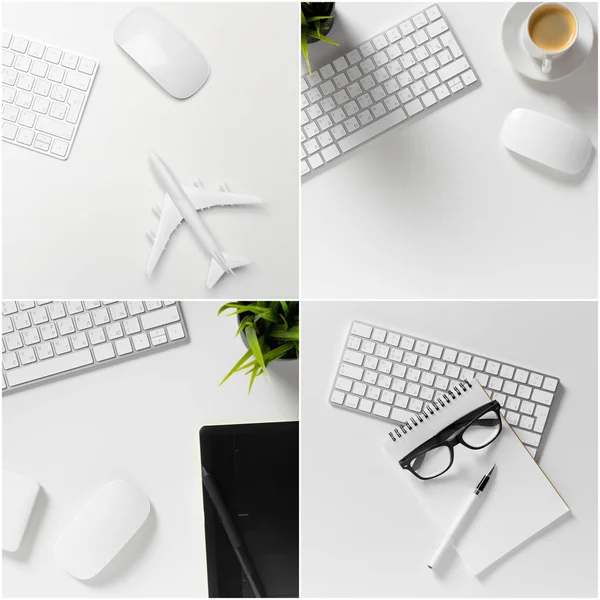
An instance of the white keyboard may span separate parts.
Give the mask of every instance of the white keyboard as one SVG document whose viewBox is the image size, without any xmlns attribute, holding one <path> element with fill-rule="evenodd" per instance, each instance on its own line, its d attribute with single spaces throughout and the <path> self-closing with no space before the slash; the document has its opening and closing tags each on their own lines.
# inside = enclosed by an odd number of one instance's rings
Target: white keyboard
<svg viewBox="0 0 600 600">
<path fill-rule="evenodd" d="M 2 305 L 2 389 L 4 393 L 61 375 L 90 368 L 100 364 L 110 364 L 129 357 L 143 355 L 153 350 L 179 343 L 188 338 L 180 306 L 177 302 L 146 301 L 123 302 L 119 301 L 71 301 L 67 302 L 53 301 L 4 301 Z"/>
<path fill-rule="evenodd" d="M 460 380 L 476 378 L 491 397 L 500 403 L 502 414 L 534 457 L 541 443 L 550 410 L 559 382 L 556 378 L 480 355 L 358 322 L 352 322 L 330 397 L 331 403 L 358 413 L 380 418 L 392 423 L 406 421 Z"/>
<path fill-rule="evenodd" d="M 301 173 L 303 177 L 395 126 L 401 123 L 411 122 L 417 115 L 427 114 L 439 106 L 446 104 L 453 98 L 477 87 L 478 77 L 459 45 L 439 7 L 434 5 L 366 41 L 361 45 L 318 70 L 301 78 Z"/>
<path fill-rule="evenodd" d="M 3 30 L 2 35 L 2 137 L 4 141 L 64 160 L 68 158 L 98 67 L 96 60 Z"/>
</svg>

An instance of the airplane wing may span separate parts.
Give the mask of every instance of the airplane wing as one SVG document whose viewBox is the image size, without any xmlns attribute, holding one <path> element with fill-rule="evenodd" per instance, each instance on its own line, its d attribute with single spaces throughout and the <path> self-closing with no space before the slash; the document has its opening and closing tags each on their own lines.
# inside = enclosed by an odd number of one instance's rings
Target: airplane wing
<svg viewBox="0 0 600 600">
<path fill-rule="evenodd" d="M 151 277 L 154 270 L 172 234 L 177 229 L 183 218 L 167 193 L 165 194 L 160 213 L 160 218 L 147 266 L 147 276 Z M 200 186 L 184 186 L 183 189 L 197 210 L 203 210 L 218 206 L 233 206 L 265 203 L 260 198 L 253 196 L 238 194 L 227 191 L 210 191 Z"/>
<path fill-rule="evenodd" d="M 155 267 L 168 243 L 170 236 L 176 229 L 182 220 L 181 215 L 169 196 L 165 195 L 161 211 L 158 227 L 154 237 L 153 244 L 147 266 L 146 272 L 148 277 L 151 277 Z"/>
<path fill-rule="evenodd" d="M 233 193 L 227 190 L 211 191 L 201 187 L 192 186 L 183 188 L 197 210 L 203 210 L 218 206 L 232 206 L 254 204 L 261 204 L 265 202 L 258 197 Z"/>
</svg>

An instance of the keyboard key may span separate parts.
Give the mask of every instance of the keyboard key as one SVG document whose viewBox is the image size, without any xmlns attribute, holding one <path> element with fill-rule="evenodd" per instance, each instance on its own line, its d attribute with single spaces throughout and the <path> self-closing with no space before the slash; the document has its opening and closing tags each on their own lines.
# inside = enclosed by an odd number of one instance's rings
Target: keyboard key
<svg viewBox="0 0 600 600">
<path fill-rule="evenodd" d="M 19 365 L 19 363 L 16 352 L 7 352 L 3 354 L 2 363 L 3 367 L 6 371 L 17 368 Z M 7 376 L 8 378 L 8 373 Z"/>
<path fill-rule="evenodd" d="M 331 402 L 342 405 L 344 402 L 345 394 L 342 392 L 338 390 L 334 390 L 332 393 L 330 398 Z"/>
<path fill-rule="evenodd" d="M 442 82 L 448 81 L 448 80 L 453 78 L 469 68 L 469 65 L 466 59 L 463 57 L 441 68 L 436 72 L 438 76 Z"/>
<path fill-rule="evenodd" d="M 58 356 L 66 353 L 71 352 L 71 347 L 67 338 L 61 338 L 56 339 L 52 342 L 54 350 L 55 355 Z"/>
<path fill-rule="evenodd" d="M 421 411 L 423 406 L 423 402 L 422 401 L 415 398 L 411 398 L 409 405 L 410 410 L 417 411 L 415 412 L 419 412 Z"/>
<path fill-rule="evenodd" d="M 426 27 L 426 31 L 430 38 L 436 37 L 442 33 L 448 30 L 448 27 L 444 19 L 440 19 Z"/>
<path fill-rule="evenodd" d="M 378 387 L 370 386 L 369 386 L 367 390 L 367 397 L 372 399 L 375 400 L 379 399 L 380 393 L 381 395 L 381 391 Z"/>
<path fill-rule="evenodd" d="M 543 376 L 535 373 L 531 373 L 528 380 L 528 384 L 531 386 L 539 388 L 542 384 L 543 380 Z"/>
<path fill-rule="evenodd" d="M 167 329 L 168 336 L 171 341 L 175 341 L 181 339 L 185 337 L 185 333 L 181 324 L 182 323 L 175 323 L 168 326 Z"/>
<path fill-rule="evenodd" d="M 506 407 L 514 411 L 518 411 L 519 410 L 520 402 L 521 402 L 518 398 L 514 397 L 509 397 L 506 403 Z"/>
<path fill-rule="evenodd" d="M 413 417 L 414 417 L 414 413 L 409 411 L 394 407 L 391 412 L 390 418 L 395 421 L 402 422 L 406 422 Z"/>
<path fill-rule="evenodd" d="M 524 400 L 521 403 L 520 411 L 528 415 L 532 415 L 534 410 L 535 405 L 531 402 Z"/>
<path fill-rule="evenodd" d="M 344 363 L 340 368 L 340 374 L 353 379 L 360 380 L 362 379 L 364 371 L 362 368 Z"/>
<path fill-rule="evenodd" d="M 400 108 L 395 111 L 388 114 L 364 127 L 360 130 L 340 140 L 339 145 L 340 149 L 345 152 L 355 147 L 388 129 L 390 127 L 406 119 L 406 113 Z"/>
<path fill-rule="evenodd" d="M 512 425 L 517 425 L 519 421 L 520 417 L 517 413 L 509 411 L 506 411 L 505 417 L 508 423 Z"/>
<path fill-rule="evenodd" d="M 437 6 L 435 6 L 435 5 L 425 10 L 425 12 L 430 21 L 434 21 L 442 16 Z"/>
<path fill-rule="evenodd" d="M 340 155 L 340 151 L 338 149 L 335 145 L 332 145 L 322 150 L 321 154 L 325 160 L 327 162 L 335 158 Z"/>
<path fill-rule="evenodd" d="M 345 406 L 356 409 L 360 400 L 360 398 L 356 396 L 351 394 L 347 394 L 344 403 Z"/>
<path fill-rule="evenodd" d="M 7 372 L 6 377 L 9 386 L 15 386 L 45 378 L 72 370 L 81 367 L 92 364 L 93 360 L 89 350 L 85 349 L 80 351 L 67 354 L 53 358 L 48 358 L 30 365 L 24 366 L 16 370 Z"/>
<path fill-rule="evenodd" d="M 358 352 L 350 351 L 352 350 L 348 350 L 344 353 L 344 357 L 343 359 L 345 362 L 360 366 L 363 364 L 364 359 L 364 355 Z"/>
<path fill-rule="evenodd" d="M 52 119 L 40 116 L 37 120 L 35 127 L 36 130 L 53 136 L 59 137 L 66 140 L 70 140 L 73 134 L 74 130 L 72 125 L 65 123 L 56 121 Z"/>
<path fill-rule="evenodd" d="M 386 418 L 389 416 L 391 409 L 390 407 L 385 405 L 386 404 L 379 403 L 375 403 L 372 413 L 376 415 L 381 417 Z"/>
<path fill-rule="evenodd" d="M 6 348 L 11 351 L 22 347 L 23 343 L 21 337 L 19 333 L 15 333 L 7 335 L 3 338 Z"/>
<path fill-rule="evenodd" d="M 531 430 L 533 426 L 534 422 L 534 419 L 528 416 L 524 415 L 522 415 L 520 419 L 519 426 L 525 428 L 523 429 Z"/>
<path fill-rule="evenodd" d="M 358 409 L 364 412 L 370 412 L 372 409 L 373 405 L 373 401 L 369 399 L 363 398 L 360 402 Z"/>
<path fill-rule="evenodd" d="M 45 45 L 39 42 L 34 41 L 30 42 L 27 54 L 33 57 L 38 59 L 42 58 L 45 50 Z"/>
<path fill-rule="evenodd" d="M 116 353 L 121 356 L 133 353 L 133 348 L 131 342 L 129 338 L 123 338 L 115 341 L 114 346 Z"/>
<path fill-rule="evenodd" d="M 104 344 L 98 345 L 93 348 L 94 356 L 97 362 L 101 362 L 115 357 L 114 349 L 112 343 L 109 342 Z"/>
<path fill-rule="evenodd" d="M 123 337 L 124 335 L 123 331 L 119 323 L 108 323 L 105 328 L 106 334 L 109 340 L 114 340 Z"/>
<path fill-rule="evenodd" d="M 410 20 L 407 20 L 399 25 L 400 30 L 404 36 L 408 36 L 415 31 L 415 28 Z"/>
<path fill-rule="evenodd" d="M 76 55 L 68 52 L 64 52 L 61 62 L 61 65 L 69 69 L 75 69 L 80 58 Z"/>
<path fill-rule="evenodd" d="M 516 433 L 523 443 L 531 445 L 535 447 L 539 446 L 541 438 L 539 434 L 519 428 L 514 428 L 515 433 Z"/>
<path fill-rule="evenodd" d="M 489 379 L 489 375 L 482 373 L 476 373 L 475 377 L 483 387 L 486 387 Z"/>
<path fill-rule="evenodd" d="M 92 75 L 94 71 L 95 65 L 96 64 L 94 60 L 88 58 L 82 57 L 80 60 L 78 68 L 79 71 L 87 75 Z"/>
<path fill-rule="evenodd" d="M 524 383 L 528 381 L 529 372 L 521 369 L 517 369 L 514 378 L 517 382 Z"/>
<path fill-rule="evenodd" d="M 147 334 L 144 331 L 139 334 L 135 335 L 131 337 L 134 347 L 137 351 L 149 348 L 150 344 Z"/>
<path fill-rule="evenodd" d="M 532 389 L 529 387 L 524 385 L 520 385 L 517 391 L 517 395 L 521 397 L 522 398 L 529 399 L 531 396 Z"/>
<path fill-rule="evenodd" d="M 544 431 L 545 426 L 546 422 L 549 412 L 549 407 L 542 405 L 537 405 L 535 409 L 535 413 L 536 421 L 534 427 L 534 431 L 540 433 Z"/>
<path fill-rule="evenodd" d="M 33 349 L 34 348 L 27 347 L 18 351 L 17 354 L 19 358 L 20 364 L 24 366 L 35 362 L 37 358 Z"/>
<path fill-rule="evenodd" d="M 550 393 L 539 389 L 534 389 L 530 398 L 536 402 L 542 403 L 546 405 L 550 405 L 554 396 Z M 524 385 L 519 387 L 525 387 Z"/>
<path fill-rule="evenodd" d="M 15 70 L 23 72 L 28 72 L 30 68 L 32 61 L 31 57 L 23 56 L 17 56 L 14 61 L 13 65 L 12 65 Z"/>
</svg>

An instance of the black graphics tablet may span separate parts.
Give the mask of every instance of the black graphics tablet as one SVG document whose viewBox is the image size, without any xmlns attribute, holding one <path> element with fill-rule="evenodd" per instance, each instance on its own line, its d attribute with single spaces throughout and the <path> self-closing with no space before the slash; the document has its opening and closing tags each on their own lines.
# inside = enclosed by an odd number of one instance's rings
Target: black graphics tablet
<svg viewBox="0 0 600 600">
<path fill-rule="evenodd" d="M 276 423 L 206 426 L 200 430 L 200 447 L 202 467 L 208 471 L 216 485 L 255 569 L 266 597 L 299 597 L 299 422 Z M 206 487 L 203 485 L 203 496 L 209 597 L 255 597 L 254 593 L 242 569 Z"/>
</svg>

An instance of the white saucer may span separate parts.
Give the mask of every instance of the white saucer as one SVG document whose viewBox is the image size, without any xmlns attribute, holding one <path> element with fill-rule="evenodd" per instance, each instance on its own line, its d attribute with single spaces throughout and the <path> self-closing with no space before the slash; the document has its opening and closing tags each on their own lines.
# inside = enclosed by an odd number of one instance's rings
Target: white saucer
<svg viewBox="0 0 600 600">
<path fill-rule="evenodd" d="M 565 55 L 553 62 L 552 69 L 549 74 L 543 74 L 541 70 L 541 61 L 534 59 L 525 49 L 522 40 L 522 29 L 528 16 L 538 3 L 525 3 L 519 2 L 512 5 L 504 17 L 502 28 L 502 42 L 507 56 L 513 67 L 524 76 L 538 81 L 547 82 L 560 80 L 576 72 L 583 64 L 591 52 L 594 40 L 594 31 L 591 19 L 584 7 L 578 3 L 565 3 L 577 18 L 579 30 L 578 37 L 574 44 Z"/>
</svg>

